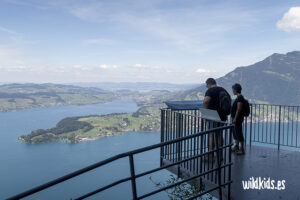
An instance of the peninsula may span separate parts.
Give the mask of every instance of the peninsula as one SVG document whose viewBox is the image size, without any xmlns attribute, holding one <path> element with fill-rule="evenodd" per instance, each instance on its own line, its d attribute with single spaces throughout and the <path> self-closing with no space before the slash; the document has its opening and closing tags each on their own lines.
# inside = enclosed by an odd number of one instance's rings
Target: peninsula
<svg viewBox="0 0 300 200">
<path fill-rule="evenodd" d="M 112 136 L 120 134 L 124 132 L 133 131 L 150 132 L 154 132 L 159 131 L 160 127 L 160 120 L 159 109 L 156 107 L 143 107 L 134 113 L 117 113 L 105 115 L 96 115 L 80 117 L 69 117 L 64 119 L 57 123 L 56 127 L 48 129 L 40 129 L 32 131 L 30 134 L 20 136 L 19 140 L 32 144 L 61 140 L 71 143 L 73 143 L 90 140 L 94 140 L 99 138 L 104 137 Z"/>
</svg>

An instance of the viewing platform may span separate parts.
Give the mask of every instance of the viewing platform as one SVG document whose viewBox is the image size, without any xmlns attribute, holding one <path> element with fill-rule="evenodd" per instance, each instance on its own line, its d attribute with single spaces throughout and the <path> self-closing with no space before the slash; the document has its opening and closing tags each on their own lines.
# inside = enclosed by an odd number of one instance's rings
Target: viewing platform
<svg viewBox="0 0 300 200">
<path fill-rule="evenodd" d="M 227 169 L 231 171 L 229 175 L 227 170 L 221 170 L 221 184 L 229 183 L 226 187 L 222 187 L 222 198 L 216 187 L 220 184 L 217 179 L 217 171 L 211 172 L 209 176 L 205 176 L 201 178 L 206 189 L 215 188 L 215 190 L 209 192 L 215 197 L 221 199 L 232 199 L 236 200 L 245 199 L 300 199 L 300 195 L 298 183 L 300 178 L 299 169 L 300 160 L 299 137 L 299 107 L 295 106 L 272 105 L 262 104 L 251 104 L 251 112 L 249 117 L 245 118 L 243 130 L 246 144 L 245 149 L 245 155 L 228 154 L 225 146 L 230 144 L 228 137 L 229 133 L 224 131 L 217 133 L 222 135 L 224 142 L 222 146 L 224 159 L 219 164 L 214 160 L 212 163 L 204 159 L 188 161 L 185 166 L 181 165 L 176 168 L 169 168 L 169 170 L 178 175 L 187 178 L 196 174 L 190 167 L 194 165 L 202 167 L 205 171 L 232 163 L 232 166 Z M 177 107 L 176 102 L 169 104 L 169 111 L 161 111 L 168 112 L 164 123 L 168 124 L 161 132 L 166 135 L 162 137 L 162 141 L 167 141 L 170 136 L 173 132 L 172 127 L 180 126 L 184 127 L 179 132 L 178 137 L 196 133 L 199 126 L 202 131 L 210 129 L 206 124 L 215 123 L 211 116 L 205 116 L 201 111 L 201 107 L 196 109 L 187 102 L 185 107 L 184 102 L 180 102 Z M 267 189 L 268 185 L 260 189 L 244 189 L 242 181 L 250 182 L 251 178 L 266 180 L 274 180 L 274 189 Z M 208 151 L 208 145 L 209 141 L 206 137 L 202 138 L 202 145 L 196 145 L 196 148 L 202 148 L 200 155 Z M 172 158 L 168 157 L 168 150 L 163 159 L 162 165 L 174 162 Z M 185 153 L 189 157 L 200 153 L 194 151 L 194 147 L 190 145 L 191 154 Z M 171 119 L 179 116 L 175 115 L 182 115 L 182 124 L 178 125 L 175 119 Z M 226 125 L 221 123 L 217 123 L 218 127 Z M 169 152 L 177 154 L 176 150 Z M 178 150 L 186 153 L 185 149 Z M 214 159 L 218 155 L 214 152 Z M 276 185 L 280 180 L 280 186 Z M 258 188 L 260 186 L 257 180 Z"/>
</svg>

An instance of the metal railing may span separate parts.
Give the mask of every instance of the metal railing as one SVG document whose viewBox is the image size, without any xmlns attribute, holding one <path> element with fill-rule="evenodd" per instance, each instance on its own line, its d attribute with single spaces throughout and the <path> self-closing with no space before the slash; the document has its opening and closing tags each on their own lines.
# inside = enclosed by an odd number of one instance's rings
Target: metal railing
<svg viewBox="0 0 300 200">
<path fill-rule="evenodd" d="M 294 147 L 300 148 L 300 122 L 300 106 L 275 105 L 267 104 L 251 104 L 251 109 L 250 116 L 246 119 L 244 128 L 245 132 L 246 141 L 248 140 L 251 146 L 252 142 L 256 143 L 262 143 L 266 144 L 277 145 L 278 150 L 281 147 L 279 146 Z M 248 130 L 249 132 L 248 138 L 247 135 Z"/>
<path fill-rule="evenodd" d="M 184 166 L 184 163 L 190 162 L 192 160 L 203 160 L 205 155 L 226 149 L 229 149 L 231 145 L 231 141 L 230 137 L 232 126 L 226 125 L 215 128 L 200 128 L 199 124 L 195 126 L 194 132 L 185 132 L 185 134 L 178 137 L 169 136 L 165 135 L 165 128 L 170 126 L 169 121 L 165 121 L 166 117 L 165 113 L 170 111 L 162 110 L 161 119 L 162 117 L 162 137 L 168 137 L 168 141 L 166 141 L 156 144 L 117 155 L 89 166 L 46 183 L 9 198 L 7 199 L 12 200 L 21 199 L 29 196 L 61 183 L 95 169 L 116 161 L 122 158 L 128 157 L 129 164 L 130 176 L 125 178 L 120 179 L 74 199 L 77 200 L 85 199 L 122 183 L 130 181 L 132 190 L 132 197 L 134 200 L 143 199 L 191 180 L 204 177 L 213 174 L 218 174 L 214 177 L 218 180 L 218 184 L 215 188 L 210 188 L 188 199 L 194 199 L 207 193 L 218 189 L 222 194 L 221 187 L 228 187 L 230 192 L 231 176 L 231 158 L 229 155 L 229 161 L 222 163 L 218 160 L 216 167 L 212 166 L 209 168 L 201 168 L 201 165 L 196 165 L 198 170 L 190 177 L 178 182 L 168 185 L 145 194 L 139 195 L 137 192 L 137 185 L 136 180 L 152 173 L 175 166 Z M 134 156 L 141 153 L 147 152 L 154 149 L 158 149 L 161 148 L 161 161 L 168 156 L 173 156 L 172 163 L 159 166 L 159 167 L 137 174 L 135 171 L 135 167 Z M 225 132 L 230 140 L 226 140 L 225 145 L 221 146 L 216 144 L 215 148 L 208 151 L 201 139 L 205 140 L 210 136 L 215 136 L 216 139 L 217 135 Z M 183 113 L 176 113 L 177 119 L 180 124 L 192 117 L 193 119 L 202 120 L 199 116 L 189 116 Z M 195 145 L 191 146 L 179 155 L 181 148 L 178 147 L 183 146 L 188 143 L 200 144 L 197 149 Z M 221 182 L 223 174 L 225 178 L 225 168 L 228 170 L 228 180 Z M 178 152 L 171 151 L 175 154 L 168 154 L 168 149 L 177 147 Z M 175 124 L 173 125 L 180 130 L 184 130 L 184 128 Z M 178 154 L 178 158 L 174 156 Z M 222 170 L 224 170 L 224 173 L 222 174 Z M 182 133 L 181 131 L 176 134 Z M 228 195 L 231 196 L 229 191 Z"/>
<path fill-rule="evenodd" d="M 210 182 L 212 186 L 211 190 L 219 190 L 218 195 L 219 199 L 222 199 L 222 190 L 227 190 L 226 199 L 230 199 L 231 169 L 231 156 L 230 149 L 232 144 L 231 131 L 232 126 L 220 121 L 209 120 L 204 118 L 199 110 L 187 110 L 173 111 L 169 109 L 162 109 L 161 128 L 161 143 L 176 140 L 179 138 L 190 137 L 190 139 L 180 141 L 179 143 L 173 143 L 161 147 L 161 166 L 167 163 L 181 163 L 175 167 L 178 169 L 173 169 L 179 176 L 185 172 L 190 176 L 201 174 L 200 181 Z M 212 131 L 206 132 L 214 127 L 218 127 L 218 131 L 210 132 Z M 205 134 L 198 135 L 196 134 L 202 132 Z M 209 162 L 212 161 L 216 160 L 216 162 Z"/>
</svg>

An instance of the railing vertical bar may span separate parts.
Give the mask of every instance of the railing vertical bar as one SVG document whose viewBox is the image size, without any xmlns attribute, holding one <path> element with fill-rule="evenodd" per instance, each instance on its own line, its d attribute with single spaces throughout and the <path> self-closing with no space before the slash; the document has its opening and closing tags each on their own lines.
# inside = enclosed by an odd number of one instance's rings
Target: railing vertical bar
<svg viewBox="0 0 300 200">
<path fill-rule="evenodd" d="M 187 134 L 186 127 L 187 129 L 186 119 L 187 115 L 186 117 L 186 112 L 185 110 L 184 121 L 184 135 L 187 136 Z M 185 139 L 184 142 L 184 158 L 187 158 L 187 144 Z M 187 166 L 187 162 L 184 162 L 184 168 L 188 167 Z"/>
<path fill-rule="evenodd" d="M 298 110 L 299 107 L 297 107 L 297 115 L 296 128 L 296 145 L 298 148 L 297 142 L 298 144 L 298 136 L 297 138 L 298 132 L 298 122 L 299 124 L 298 120 L 299 122 L 298 115 L 299 115 Z"/>
<path fill-rule="evenodd" d="M 173 120 L 173 124 L 172 129 L 173 129 L 172 134 L 172 138 L 173 140 L 176 139 L 176 120 L 175 116 L 176 117 L 175 113 L 173 113 L 172 120 Z M 172 148 L 173 153 L 172 154 L 172 160 L 174 163 L 175 159 L 175 145 L 177 144 L 173 143 Z"/>
<path fill-rule="evenodd" d="M 175 139 L 174 138 L 173 133 L 174 135 L 174 121 L 173 117 L 174 113 L 171 111 L 171 133 L 170 131 L 171 140 Z M 171 151 L 170 157 L 171 155 L 171 161 L 173 161 L 174 149 L 174 143 L 172 143 L 170 147 Z"/>
<path fill-rule="evenodd" d="M 286 108 L 287 107 L 283 106 L 283 114 L 282 118 L 283 116 L 282 121 L 283 135 L 283 140 L 282 145 L 285 145 L 285 122 Z"/>
<path fill-rule="evenodd" d="M 169 117 L 169 110 L 166 110 L 166 141 L 169 141 L 169 119 L 168 121 Z M 169 159 L 169 145 L 166 145 L 166 154 L 165 159 Z"/>
<path fill-rule="evenodd" d="M 260 133 L 259 135 L 260 129 L 260 125 L 261 115 L 260 108 L 260 104 L 258 105 L 259 107 L 259 112 L 258 110 L 259 114 L 258 120 L 259 118 L 258 123 L 258 141 L 260 141 Z"/>
<path fill-rule="evenodd" d="M 194 145 L 193 143 L 194 151 L 194 157 L 196 154 L 196 138 L 193 139 Z M 197 128 L 196 125 L 196 118 L 197 117 L 193 117 L 194 119 L 194 134 L 195 134 L 197 130 L 195 129 Z M 195 173 L 196 167 L 196 161 L 194 158 L 193 163 L 193 170 Z M 196 110 L 194 113 L 195 115 L 196 116 Z"/>
<path fill-rule="evenodd" d="M 225 145 L 228 144 L 228 134 L 226 134 L 226 131 L 222 131 L 222 134 L 224 134 L 225 141 Z M 228 148 L 225 148 L 224 157 L 223 157 L 225 165 L 227 162 L 227 154 Z M 226 181 L 226 168 L 224 168 L 224 172 L 222 173 L 224 173 L 223 178 L 224 176 L 224 184 Z M 228 153 L 230 153 L 229 151 Z"/>
<path fill-rule="evenodd" d="M 189 113 L 190 117 L 189 132 L 191 136 L 193 134 L 192 130 L 193 132 L 192 121 L 193 123 L 192 117 L 190 111 Z M 191 138 L 187 141 L 189 141 L 189 155 L 191 158 L 193 154 L 192 153 L 192 143 L 193 145 L 192 140 L 194 138 Z M 192 171 L 192 165 L 193 167 L 192 162 L 193 161 L 192 159 L 189 163 L 189 171 Z"/>
<path fill-rule="evenodd" d="M 256 132 L 257 120 L 257 116 L 256 103 L 255 106 L 255 121 L 254 126 L 255 124 L 254 131 L 254 141 L 256 141 Z"/>
<path fill-rule="evenodd" d="M 203 142 L 203 144 L 204 148 L 203 148 L 205 153 L 206 151 L 207 153 L 207 139 L 206 134 L 202 137 L 204 137 Z M 206 167 L 205 158 L 203 158 L 203 172 L 207 171 L 206 170 Z M 206 129 L 207 123 L 205 119 L 203 119 L 203 125 L 205 131 Z M 207 174 L 206 179 L 208 176 Z"/>
<path fill-rule="evenodd" d="M 268 124 L 269 120 L 269 105 L 267 105 L 267 111 L 266 124 L 266 139 L 268 142 L 268 128 L 269 122 Z M 271 142 L 270 140 L 269 142 Z"/>
<path fill-rule="evenodd" d="M 231 180 L 231 165 L 229 165 L 228 168 L 228 182 L 229 182 L 227 190 L 227 199 L 230 200 L 231 198 L 231 182 L 230 184 Z M 229 136 L 229 144 L 232 144 L 232 126 L 229 131 L 230 131 Z M 229 147 L 229 158 L 228 162 L 231 163 L 231 147 Z"/>
<path fill-rule="evenodd" d="M 261 131 L 262 135 L 262 141 L 265 142 L 264 137 L 265 134 L 264 133 L 265 119 L 265 108 L 264 110 L 265 106 L 266 105 L 262 105 L 262 133 Z"/>
<path fill-rule="evenodd" d="M 189 112 L 188 110 L 188 114 L 187 118 L 188 116 L 187 125 L 187 134 L 190 135 L 190 119 Z M 187 157 L 190 157 L 190 143 L 188 138 L 187 143 Z M 187 169 L 189 170 L 190 165 L 190 161 L 188 161 L 187 164 Z"/>
<path fill-rule="evenodd" d="M 276 126 L 277 127 L 278 127 L 277 124 L 277 109 L 275 106 L 275 115 L 274 119 L 275 117 L 274 126 L 274 144 L 276 144 L 276 140 L 275 136 L 276 138 L 276 133 L 277 133 L 278 136 L 278 132 L 276 132 Z"/>
<path fill-rule="evenodd" d="M 248 124 L 248 120 L 247 119 L 249 118 L 245 117 L 245 121 L 244 125 L 245 129 L 245 140 L 244 141 L 246 146 L 247 144 L 247 136 L 248 134 L 247 133 L 248 129 L 247 128 Z"/>
<path fill-rule="evenodd" d="M 205 142 L 202 135 L 201 137 L 200 135 L 200 151 L 201 155 L 203 153 L 204 143 Z M 203 157 L 204 156 L 200 157 L 200 173 L 204 172 L 202 171 L 203 169 L 203 165 L 204 161 Z M 201 117 L 201 133 L 204 129 L 204 122 L 202 121 L 204 121 Z M 202 185 L 202 182 L 201 183 Z"/>
<path fill-rule="evenodd" d="M 281 104 L 279 107 L 279 113 L 278 128 L 278 151 L 280 148 L 280 144 L 281 130 Z"/>
<path fill-rule="evenodd" d="M 294 121 L 295 107 L 291 107 L 293 108 L 292 115 L 292 120 L 291 118 L 292 122 L 292 128 L 291 135 L 292 133 L 291 140 L 293 147 L 294 145 L 293 143 L 294 139 Z"/>
<path fill-rule="evenodd" d="M 173 140 L 172 139 L 172 113 L 170 109 L 169 114 L 169 141 Z M 171 160 L 172 152 L 172 144 L 167 145 L 169 146 L 169 157 L 168 155 L 169 159 L 170 160 Z"/>
<path fill-rule="evenodd" d="M 198 150 L 197 151 L 197 155 L 201 154 L 200 153 L 200 136 L 198 136 L 197 139 L 197 146 Z M 197 121 L 197 126 L 198 124 L 197 129 L 198 127 L 197 131 L 199 134 L 200 130 L 200 119 L 198 116 Z M 197 157 L 197 173 L 199 173 L 199 157 Z"/>
<path fill-rule="evenodd" d="M 165 135 L 164 130 L 164 123 L 165 125 L 164 116 L 164 112 L 166 111 L 162 110 L 161 111 L 161 143 L 164 142 L 164 133 Z M 163 164 L 164 151 L 164 147 L 163 145 L 160 149 L 160 166 L 164 165 Z"/>
<path fill-rule="evenodd" d="M 172 140 L 171 139 L 171 132 L 172 128 L 171 125 L 172 127 L 171 116 L 171 112 L 172 111 L 168 110 L 168 141 Z M 171 144 L 167 145 L 168 147 L 168 159 L 171 160 Z"/>
<path fill-rule="evenodd" d="M 253 104 L 251 104 L 250 110 L 251 108 L 251 113 L 249 114 L 251 114 L 250 118 L 251 116 L 250 127 L 250 142 L 249 140 L 250 144 L 250 148 L 252 144 L 252 133 L 253 119 Z"/>
<path fill-rule="evenodd" d="M 176 113 L 177 120 L 176 123 L 176 135 L 177 135 L 176 139 L 181 137 L 181 129 L 180 131 L 181 127 L 180 125 L 181 121 L 181 118 L 180 113 Z M 180 153 L 181 155 L 180 148 L 180 143 L 179 141 L 176 145 L 177 157 L 176 162 L 179 162 L 181 158 Z M 182 164 L 178 164 L 178 171 L 177 173 L 179 177 L 180 175 L 180 165 Z"/>
<path fill-rule="evenodd" d="M 221 179 L 221 171 L 220 156 L 220 152 L 219 139 L 219 135 L 217 135 L 221 133 L 216 131 L 214 134 L 215 138 L 215 149 L 217 150 L 216 153 L 217 162 L 218 168 L 217 172 L 218 174 L 218 183 L 219 195 L 219 199 L 222 200 L 222 194 Z M 216 175 L 215 176 L 216 178 Z"/>
<path fill-rule="evenodd" d="M 213 161 L 214 157 L 214 153 L 213 152 L 211 158 L 212 156 L 212 160 L 210 161 L 211 165 L 211 168 L 209 169 L 213 169 L 214 162 Z M 211 181 L 213 181 L 214 172 L 211 172 Z M 212 124 L 214 125 L 210 128 L 215 127 L 214 124 Z M 214 143 L 214 146 L 216 146 L 216 143 Z M 214 123 L 214 122 L 211 121 L 211 123 Z M 211 135 L 214 136 L 214 134 Z M 213 147 L 212 148 L 213 150 Z"/>
<path fill-rule="evenodd" d="M 290 107 L 289 106 L 287 107 L 288 111 L 287 109 L 288 114 L 287 119 L 287 146 L 289 146 L 289 136 L 290 132 L 289 131 L 290 125 L 289 121 L 290 123 L 290 116 L 289 118 L 290 114 Z"/>
<path fill-rule="evenodd" d="M 270 126 L 269 131 L 270 139 L 270 143 L 272 143 L 272 136 L 271 138 L 272 134 L 272 130 L 273 118 L 273 107 L 271 104 L 270 109 L 271 107 L 270 113 L 271 111 L 270 120 L 270 124 L 269 122 Z"/>
<path fill-rule="evenodd" d="M 132 190 L 133 200 L 137 200 L 137 195 L 136 184 L 136 180 L 135 173 L 134 164 L 133 155 L 131 155 L 133 154 L 129 155 L 130 169 L 131 176 L 131 180 Z"/>
</svg>

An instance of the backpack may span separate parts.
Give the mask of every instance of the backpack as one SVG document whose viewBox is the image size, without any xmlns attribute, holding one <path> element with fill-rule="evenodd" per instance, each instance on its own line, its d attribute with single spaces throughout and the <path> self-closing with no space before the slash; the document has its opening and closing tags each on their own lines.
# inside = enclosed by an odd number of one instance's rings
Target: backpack
<svg viewBox="0 0 300 200">
<path fill-rule="evenodd" d="M 250 114 L 250 105 L 248 101 L 248 100 L 245 99 L 243 103 L 242 113 L 244 117 L 248 117 Z"/>
<path fill-rule="evenodd" d="M 229 94 L 224 90 L 222 90 L 221 92 L 220 90 L 219 97 L 219 110 L 222 114 L 226 115 L 226 116 L 230 114 L 231 108 L 231 98 Z"/>
</svg>

